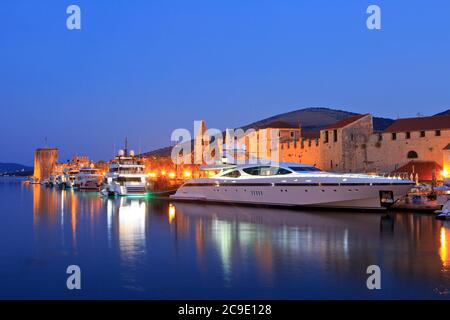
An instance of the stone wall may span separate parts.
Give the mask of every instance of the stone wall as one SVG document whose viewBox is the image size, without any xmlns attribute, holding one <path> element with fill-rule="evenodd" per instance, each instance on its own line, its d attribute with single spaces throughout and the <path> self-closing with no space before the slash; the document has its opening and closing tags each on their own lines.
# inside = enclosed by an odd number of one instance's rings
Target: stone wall
<svg viewBox="0 0 450 320">
<path fill-rule="evenodd" d="M 320 154 L 320 167 L 324 170 L 343 172 L 358 172 L 364 170 L 367 153 L 366 147 L 371 135 L 373 131 L 372 116 L 368 115 L 350 124 L 341 128 L 334 128 L 321 130 L 320 135 L 321 139 L 320 143 L 321 147 Z"/>
<path fill-rule="evenodd" d="M 388 133 L 372 134 L 368 146 L 368 163 L 366 171 L 383 172 L 390 172 L 402 166 L 412 160 L 419 160 L 434 161 L 443 167 L 443 148 L 450 143 L 450 130 L 440 130 L 440 136 L 436 136 L 435 130 L 430 131 L 425 131 L 425 136 L 421 137 L 421 132 L 417 131 L 411 131 L 408 139 L 406 132 L 396 132 L 396 139 L 392 140 L 392 133 Z M 415 154 L 418 158 L 414 158 Z"/>
</svg>

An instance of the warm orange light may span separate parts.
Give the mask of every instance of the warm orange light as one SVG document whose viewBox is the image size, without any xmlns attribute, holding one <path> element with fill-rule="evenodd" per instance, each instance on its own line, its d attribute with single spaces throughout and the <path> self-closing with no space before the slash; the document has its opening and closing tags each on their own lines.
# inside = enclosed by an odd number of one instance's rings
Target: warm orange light
<svg viewBox="0 0 450 320">
<path fill-rule="evenodd" d="M 165 176 L 166 175 L 166 171 L 164 170 L 162 170 L 161 173 L 162 176 Z"/>
<path fill-rule="evenodd" d="M 448 251 L 447 242 L 447 230 L 443 227 L 441 227 L 440 232 L 440 246 L 439 253 L 441 260 L 442 263 L 444 267 L 447 267 L 449 262 L 448 259 L 448 254 L 447 249 Z"/>
<path fill-rule="evenodd" d="M 175 208 L 173 204 L 169 204 L 169 213 L 168 211 L 169 217 L 169 223 L 173 223 L 172 222 L 175 217 L 176 213 Z"/>
<path fill-rule="evenodd" d="M 154 178 L 158 175 L 154 172 L 149 172 L 148 175 L 149 177 Z"/>
<path fill-rule="evenodd" d="M 192 176 L 192 173 L 191 172 L 186 170 L 185 172 L 184 170 L 184 175 L 187 179 L 188 178 Z"/>
<path fill-rule="evenodd" d="M 441 171 L 441 175 L 445 178 L 449 176 L 449 172 L 445 169 Z"/>
<path fill-rule="evenodd" d="M 215 172 L 213 171 L 209 171 L 208 174 L 210 176 L 214 176 L 215 174 Z"/>
<path fill-rule="evenodd" d="M 168 178 L 175 178 L 175 176 L 176 176 L 174 172 L 169 172 L 168 176 L 170 177 Z"/>
</svg>

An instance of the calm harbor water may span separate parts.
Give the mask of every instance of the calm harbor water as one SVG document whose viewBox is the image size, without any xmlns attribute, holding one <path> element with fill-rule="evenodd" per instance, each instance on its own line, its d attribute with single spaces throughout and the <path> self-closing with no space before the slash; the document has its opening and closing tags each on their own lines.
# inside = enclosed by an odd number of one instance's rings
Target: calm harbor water
<svg viewBox="0 0 450 320">
<path fill-rule="evenodd" d="M 450 295 L 450 223 L 435 220 L 432 215 L 408 213 L 393 213 L 389 214 L 330 212 L 187 204 L 151 199 L 103 199 L 98 194 L 55 190 L 37 186 L 22 185 L 16 178 L 0 178 L 0 299 L 28 298 L 35 299 L 51 298 L 62 299 L 242 299 L 334 299 L 427 298 L 448 299 Z M 82 290 L 69 291 L 66 287 L 66 267 L 73 264 L 79 265 L 82 273 Z M 382 290 L 369 291 L 366 286 L 366 267 L 373 264 L 380 265 Z"/>
</svg>

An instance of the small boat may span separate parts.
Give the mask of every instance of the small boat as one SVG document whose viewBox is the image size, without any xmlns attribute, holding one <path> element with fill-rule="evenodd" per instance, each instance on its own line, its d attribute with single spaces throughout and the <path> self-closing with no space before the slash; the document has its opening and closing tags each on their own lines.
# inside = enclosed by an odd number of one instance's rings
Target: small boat
<svg viewBox="0 0 450 320">
<path fill-rule="evenodd" d="M 99 170 L 92 167 L 83 167 L 75 177 L 74 184 L 74 188 L 80 190 L 99 190 L 102 185 L 103 176 Z"/>
<path fill-rule="evenodd" d="M 74 186 L 76 176 L 79 172 L 79 169 L 70 169 L 66 172 L 65 183 L 65 188 L 68 189 L 72 189 Z"/>
<path fill-rule="evenodd" d="M 48 178 L 47 186 L 53 188 L 51 187 L 55 187 L 57 184 L 56 179 L 57 175 L 53 174 Z"/>
<path fill-rule="evenodd" d="M 74 185 L 76 175 L 78 174 L 79 170 L 77 169 L 71 169 L 65 168 L 67 169 L 64 169 L 63 173 L 56 176 L 56 184 L 59 189 L 72 189 Z"/>
<path fill-rule="evenodd" d="M 66 189 L 66 173 L 62 173 L 56 176 L 56 186 L 60 189 Z"/>
<path fill-rule="evenodd" d="M 436 219 L 441 220 L 450 220 L 450 200 L 448 200 L 443 206 L 441 210 L 437 210 L 434 212 L 438 215 L 436 215 Z"/>
</svg>

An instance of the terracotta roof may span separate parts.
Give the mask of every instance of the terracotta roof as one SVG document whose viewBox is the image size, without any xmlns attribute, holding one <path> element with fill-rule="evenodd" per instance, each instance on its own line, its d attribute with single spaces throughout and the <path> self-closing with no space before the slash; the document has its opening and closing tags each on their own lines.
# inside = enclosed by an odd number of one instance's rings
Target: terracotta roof
<svg viewBox="0 0 450 320">
<path fill-rule="evenodd" d="M 342 120 L 339 121 L 324 128 L 321 130 L 336 129 L 342 128 L 366 116 L 368 116 L 368 114 L 362 114 L 364 115 L 359 115 L 351 116 Z"/>
<path fill-rule="evenodd" d="M 424 117 L 408 118 L 396 120 L 393 124 L 384 130 L 384 132 L 394 132 L 417 131 L 421 131 L 441 129 L 450 129 L 450 116 L 431 116 L 429 117 Z"/>
<path fill-rule="evenodd" d="M 415 179 L 416 172 L 418 175 L 419 181 L 432 181 L 433 171 L 435 172 L 435 175 L 438 180 L 440 179 L 440 173 L 442 168 L 439 164 L 434 161 L 421 161 L 413 160 L 400 167 L 392 172 L 393 174 L 398 173 L 408 173 L 408 175 L 413 174 Z"/>
<path fill-rule="evenodd" d="M 311 131 L 313 132 L 303 132 L 301 133 L 301 137 L 305 139 L 316 139 L 320 138 L 320 132 L 316 131 Z"/>
</svg>

